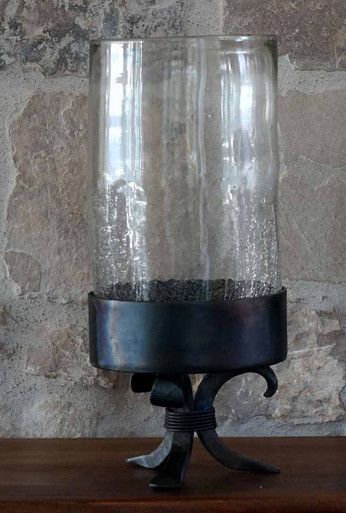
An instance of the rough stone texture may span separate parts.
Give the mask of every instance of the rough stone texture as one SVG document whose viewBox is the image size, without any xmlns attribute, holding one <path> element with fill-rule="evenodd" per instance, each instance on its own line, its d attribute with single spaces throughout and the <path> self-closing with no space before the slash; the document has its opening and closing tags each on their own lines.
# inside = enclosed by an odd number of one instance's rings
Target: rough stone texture
<svg viewBox="0 0 346 513">
<path fill-rule="evenodd" d="M 292 279 L 296 278 L 319 281 L 340 282 L 345 281 L 346 271 L 345 257 L 346 249 L 344 230 L 346 219 L 345 199 L 346 189 L 346 154 L 343 134 L 346 123 L 346 115 L 344 107 L 346 99 L 346 91 L 326 91 L 309 95 L 298 91 L 291 91 L 279 99 L 279 108 L 282 158 L 281 171 L 281 201 L 280 205 L 283 265 L 284 276 Z"/>
<path fill-rule="evenodd" d="M 222 1 L 208 0 L 190 0 L 184 3 L 183 23 L 184 33 L 186 35 L 200 35 L 209 34 L 213 35 L 222 33 L 224 5 Z"/>
<path fill-rule="evenodd" d="M 0 67 L 4 67 L 15 62 L 38 67 L 47 75 L 59 73 L 73 73 L 86 76 L 88 63 L 88 43 L 89 39 L 108 38 L 162 36 L 180 31 L 181 24 L 182 0 L 143 0 L 139 1 L 109 0 L 55 0 L 48 2 L 41 0 L 3 0 L 0 6 L 0 18 L 1 22 L 0 35 Z"/>
<path fill-rule="evenodd" d="M 344 137 L 344 132 L 346 124 L 346 112 L 345 108 L 346 98 L 346 91 L 326 91 L 316 94 L 305 94 L 291 90 L 285 97 L 280 97 L 279 108 L 280 129 L 282 136 L 282 146 L 286 159 L 302 156 L 321 164 L 336 167 L 346 166 L 346 147 Z"/>
<path fill-rule="evenodd" d="M 33 432 L 39 437 L 54 437 L 59 432 L 63 436 L 74 437 L 84 437 L 95 430 L 97 419 L 93 412 L 84 407 L 78 408 L 74 402 L 66 400 L 62 402 L 61 397 L 52 395 L 38 401 L 29 407 L 24 407 L 23 416 L 23 436 L 30 437 Z M 59 416 L 56 412 L 60 412 Z"/>
<path fill-rule="evenodd" d="M 336 32 L 335 39 L 335 53 L 336 65 L 337 69 L 346 69 L 346 23 L 344 19 L 344 22 L 341 28 Z"/>
<path fill-rule="evenodd" d="M 342 334 L 340 323 L 333 312 L 319 312 L 299 309 L 290 312 L 288 328 L 289 332 L 290 356 L 288 360 L 281 365 L 279 375 L 281 386 L 277 396 L 273 398 L 268 408 L 269 412 L 274 418 L 287 419 L 291 422 L 296 423 L 310 422 L 315 418 L 323 418 L 324 422 L 334 421 L 344 417 L 345 412 L 341 402 L 340 395 L 336 391 L 341 392 L 344 385 L 344 364 L 341 357 L 343 345 Z"/>
<path fill-rule="evenodd" d="M 157 37 L 162 37 L 172 35 L 180 35 L 182 28 L 183 0 L 131 0 L 123 3 L 126 8 L 122 9 L 121 14 L 120 37 L 134 38 Z"/>
<path fill-rule="evenodd" d="M 15 61 L 25 64 L 35 64 L 41 67 L 45 73 L 52 74 L 57 72 L 86 73 L 89 38 L 113 37 L 117 34 L 119 13 L 116 4 L 112 0 L 100 1 L 71 0 L 46 2 L 42 0 L 6 0 L 1 3 L 0 11 L 1 23 L 2 48 L 0 64 L 5 66 Z"/>
<path fill-rule="evenodd" d="M 292 302 L 290 309 L 288 326 L 289 346 L 289 355 L 287 361 L 278 366 L 277 373 L 280 385 L 277 394 L 269 400 L 261 396 L 266 386 L 261 378 L 246 375 L 225 386 L 218 395 L 217 406 L 222 413 L 219 417 L 221 433 L 243 432 L 242 426 L 261 416 L 266 422 L 274 423 L 278 432 L 285 433 L 285 424 L 292 427 L 317 423 L 345 422 L 345 409 L 340 395 L 344 386 L 344 374 L 345 368 L 343 357 L 345 352 L 343 332 L 338 318 L 335 312 L 310 310 Z M 265 433 L 260 427 L 260 432 Z M 307 426 L 306 432 L 310 432 Z"/>
<path fill-rule="evenodd" d="M 90 366 L 88 351 L 87 329 L 80 331 L 72 326 L 63 327 L 54 325 L 51 321 L 43 321 L 32 331 L 33 341 L 27 345 L 26 352 L 26 360 L 25 371 L 29 374 L 35 376 L 42 376 L 46 378 L 56 378 L 60 376 L 64 376 L 71 382 L 78 383 L 88 386 L 99 386 L 105 388 L 111 388 L 115 386 L 119 383 L 119 375 L 108 372 L 102 372 Z"/>
<path fill-rule="evenodd" d="M 9 270 L 9 274 L 16 284 L 18 284 L 20 288 L 20 293 L 23 294 L 30 292 L 36 292 L 40 290 L 41 272 L 39 263 L 29 255 L 14 251 L 8 251 L 5 255 L 5 261 Z"/>
<path fill-rule="evenodd" d="M 56 0 L 51 2 L 28 0 L 6 0 L 0 3 L 2 67 L 0 74 L 0 138 L 0 341 L 0 436 L 146 436 L 162 433 L 162 410 L 148 405 L 148 396 L 129 391 L 129 376 L 103 372 L 92 368 L 88 363 L 86 293 L 90 282 L 85 218 L 86 110 L 87 39 L 100 36 L 161 36 L 166 34 L 265 31 L 280 33 L 282 55 L 279 70 L 281 150 L 281 233 L 285 283 L 289 291 L 289 359 L 276 367 L 281 387 L 272 399 L 263 399 L 264 381 L 249 375 L 236 379 L 221 390 L 218 402 L 220 433 L 236 435 L 346 435 L 345 338 L 346 321 L 345 224 L 345 182 L 344 108 L 346 85 L 344 44 L 343 1 L 267 2 L 254 0 L 215 2 L 208 0 L 186 2 L 175 0 L 112 1 Z"/>
<path fill-rule="evenodd" d="M 284 0 L 226 0 L 224 29 L 228 33 L 276 33 L 280 39 L 280 55 L 288 54 L 292 62 L 300 69 L 312 70 L 317 69 L 333 70 L 338 69 L 345 69 L 345 4 L 343 0 L 295 0 L 288 2 Z"/>
<path fill-rule="evenodd" d="M 345 281 L 346 269 L 345 257 L 346 247 L 344 231 L 346 219 L 345 205 L 346 185 L 346 169 L 334 169 L 328 166 L 315 164 L 310 160 L 302 157 L 289 161 L 281 166 L 280 199 L 281 197 L 280 210 L 281 246 L 284 276 L 293 279 L 297 278 L 317 281 L 340 282 Z"/>
<path fill-rule="evenodd" d="M 37 93 L 31 97 L 23 111 L 11 125 L 10 130 L 14 161 L 17 171 L 16 184 L 9 200 L 7 215 L 8 239 L 5 260 L 8 265 L 10 277 L 21 286 L 22 292 L 37 291 L 41 287 L 42 291 L 61 290 L 73 288 L 87 289 L 89 276 L 88 259 L 88 245 L 86 219 L 86 97 L 82 95 L 73 95 L 65 93 L 43 94 Z M 41 269 L 41 281 L 39 277 L 39 269 Z"/>
</svg>

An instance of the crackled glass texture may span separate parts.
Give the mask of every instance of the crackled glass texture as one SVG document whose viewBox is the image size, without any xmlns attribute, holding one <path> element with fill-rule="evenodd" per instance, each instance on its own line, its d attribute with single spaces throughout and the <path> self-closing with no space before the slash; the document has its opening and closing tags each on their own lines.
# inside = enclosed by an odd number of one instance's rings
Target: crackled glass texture
<svg viewBox="0 0 346 513">
<path fill-rule="evenodd" d="M 266 36 L 226 36 L 221 37 L 172 38 L 128 41 L 99 41 L 91 44 L 90 64 L 89 125 L 89 148 L 90 186 L 89 211 L 95 294 L 105 298 L 136 301 L 193 301 L 226 300 L 270 294 L 281 289 L 277 223 L 278 154 L 277 147 L 277 62 L 275 38 Z"/>
</svg>

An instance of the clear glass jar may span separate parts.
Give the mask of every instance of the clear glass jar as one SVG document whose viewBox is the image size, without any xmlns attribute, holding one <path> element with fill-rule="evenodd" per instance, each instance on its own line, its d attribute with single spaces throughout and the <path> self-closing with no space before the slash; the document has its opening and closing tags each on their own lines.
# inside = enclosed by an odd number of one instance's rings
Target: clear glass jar
<svg viewBox="0 0 346 513">
<path fill-rule="evenodd" d="M 99 41 L 91 43 L 90 64 L 89 125 L 90 201 L 89 210 L 95 294 L 106 299 L 145 301 L 191 301 L 228 300 L 272 294 L 281 288 L 277 222 L 278 158 L 277 137 L 277 58 L 275 36 L 210 36 L 206 37 L 167 38 L 125 41 Z"/>
</svg>

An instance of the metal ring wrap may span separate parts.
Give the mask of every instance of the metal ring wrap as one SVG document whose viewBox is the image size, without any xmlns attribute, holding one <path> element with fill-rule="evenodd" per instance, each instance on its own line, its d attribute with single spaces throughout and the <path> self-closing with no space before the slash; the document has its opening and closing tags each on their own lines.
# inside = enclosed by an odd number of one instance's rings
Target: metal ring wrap
<svg viewBox="0 0 346 513">
<path fill-rule="evenodd" d="M 166 408 L 164 425 L 168 431 L 177 432 L 184 432 L 205 431 L 215 429 L 217 425 L 216 421 L 214 408 L 206 410 L 190 411 L 178 411 L 168 408 Z"/>
</svg>

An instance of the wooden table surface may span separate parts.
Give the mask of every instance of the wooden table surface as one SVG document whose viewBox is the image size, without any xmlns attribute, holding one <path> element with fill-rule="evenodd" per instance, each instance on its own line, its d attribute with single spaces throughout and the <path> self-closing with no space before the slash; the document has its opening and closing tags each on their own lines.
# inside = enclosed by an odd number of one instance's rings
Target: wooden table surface
<svg viewBox="0 0 346 513">
<path fill-rule="evenodd" d="M 118 512 L 131 513 L 140 512 L 151 513 L 184 512 L 188 513 L 237 512 L 285 513 L 292 512 L 346 512 L 346 438 L 231 438 L 226 441 L 233 449 L 281 467 L 281 475 L 264 475 L 229 471 L 210 458 L 197 441 L 195 445 L 184 488 L 174 491 L 156 491 L 148 488 L 148 482 L 153 472 L 127 465 L 124 461 L 127 457 L 150 451 L 158 441 L 150 439 L 44 439 L 27 440 L 0 439 L 0 512 L 11 513 L 101 513 Z"/>
</svg>

